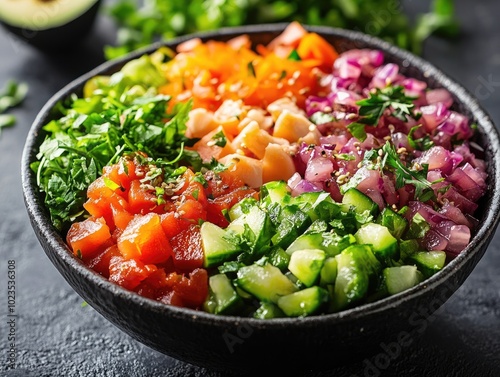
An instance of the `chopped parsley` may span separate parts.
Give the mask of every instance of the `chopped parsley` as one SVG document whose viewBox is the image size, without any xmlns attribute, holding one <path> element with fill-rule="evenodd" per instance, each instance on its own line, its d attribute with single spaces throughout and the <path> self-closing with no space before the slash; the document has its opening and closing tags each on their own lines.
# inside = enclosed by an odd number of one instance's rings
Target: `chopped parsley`
<svg viewBox="0 0 500 377">
<path fill-rule="evenodd" d="M 49 209 L 52 222 L 57 229 L 62 230 L 72 222 L 82 216 L 86 190 L 89 185 L 100 176 L 104 166 L 116 163 L 122 155 L 132 153 L 139 159 L 143 151 L 148 157 L 143 163 L 156 165 L 157 168 L 149 170 L 145 183 L 155 186 L 157 182 L 170 179 L 174 181 L 185 169 L 181 164 L 191 165 L 200 161 L 199 155 L 193 151 L 187 152 L 184 148 L 186 123 L 191 105 L 190 101 L 176 105 L 171 112 L 168 106 L 170 97 L 157 94 L 155 89 L 140 82 L 140 76 L 136 72 L 146 66 L 152 79 L 155 73 L 161 78 L 161 73 L 148 59 L 141 59 L 132 65 L 127 66 L 107 79 L 89 81 L 86 87 L 87 96 L 83 98 L 73 96 L 58 105 L 61 116 L 50 121 L 43 128 L 47 135 L 39 149 L 38 160 L 30 166 L 37 174 L 37 182 L 40 188 L 45 194 L 45 206 Z M 158 200 L 162 201 L 162 194 L 158 192 Z"/>
<path fill-rule="evenodd" d="M 382 89 L 377 88 L 369 94 L 369 97 L 355 102 L 360 106 L 359 111 L 359 118 L 354 122 L 347 126 L 352 135 L 361 141 L 366 139 L 365 125 L 373 126 L 377 126 L 381 118 L 386 111 L 390 111 L 391 116 L 406 122 L 409 116 L 415 118 L 418 116 L 412 113 L 415 106 L 413 101 L 417 98 L 406 96 L 402 86 L 389 86 Z"/>
</svg>

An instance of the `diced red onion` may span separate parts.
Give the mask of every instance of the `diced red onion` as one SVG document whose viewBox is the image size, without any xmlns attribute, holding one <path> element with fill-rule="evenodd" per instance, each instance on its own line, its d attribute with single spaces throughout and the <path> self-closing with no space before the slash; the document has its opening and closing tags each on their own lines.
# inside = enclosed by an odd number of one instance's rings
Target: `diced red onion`
<svg viewBox="0 0 500 377">
<path fill-rule="evenodd" d="M 445 237 L 438 232 L 432 229 L 430 229 L 426 234 L 423 241 L 423 245 L 426 250 L 433 251 L 443 251 L 447 248 L 448 244 L 448 242 Z"/>
<path fill-rule="evenodd" d="M 421 156 L 412 162 L 422 165 L 427 164 L 429 170 L 439 170 L 446 174 L 450 174 L 453 167 L 453 161 L 450 152 L 441 146 L 433 146 L 428 150 L 424 152 Z"/>
<path fill-rule="evenodd" d="M 445 216 L 456 224 L 461 225 L 465 225 L 471 229 L 473 229 L 474 225 L 470 220 L 470 219 L 465 216 L 460 209 L 456 207 L 447 201 L 446 201 L 438 212 Z"/>
<path fill-rule="evenodd" d="M 333 169 L 333 164 L 331 160 L 327 158 L 320 157 L 311 159 L 307 165 L 304 177 L 307 180 L 311 182 L 322 182 L 328 180 L 331 176 Z"/>
<path fill-rule="evenodd" d="M 378 88 L 383 88 L 390 84 L 394 83 L 398 77 L 399 69 L 398 65 L 391 63 L 389 63 L 380 67 L 376 70 L 369 87 Z"/>
<path fill-rule="evenodd" d="M 435 231 L 442 235 L 447 241 L 447 244 L 445 250 L 453 255 L 458 255 L 468 244 L 470 240 L 470 230 L 467 226 L 463 225 L 458 225 L 451 221 L 443 221 L 436 226 Z"/>
<path fill-rule="evenodd" d="M 435 103 L 420 107 L 419 109 L 422 115 L 423 123 L 425 128 L 427 132 L 432 132 L 440 124 L 444 122 L 450 113 L 447 107 L 442 103 Z"/>
<path fill-rule="evenodd" d="M 441 103 L 442 104 L 447 108 L 451 107 L 453 103 L 453 99 L 451 95 L 448 90 L 444 89 L 434 89 L 426 92 L 426 101 L 428 105 Z"/>
</svg>

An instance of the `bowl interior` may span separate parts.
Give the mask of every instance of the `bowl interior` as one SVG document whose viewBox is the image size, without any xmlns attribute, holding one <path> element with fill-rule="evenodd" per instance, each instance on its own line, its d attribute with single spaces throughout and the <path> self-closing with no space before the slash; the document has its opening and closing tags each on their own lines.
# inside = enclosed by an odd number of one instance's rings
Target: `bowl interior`
<svg viewBox="0 0 500 377">
<path fill-rule="evenodd" d="M 199 33 L 156 44 L 113 61 L 107 62 L 67 85 L 52 97 L 39 113 L 28 135 L 22 159 L 22 173 L 24 198 L 33 228 L 47 256 L 77 292 L 99 312 L 121 329 L 152 348 L 185 361 L 202 366 L 227 370 L 241 370 L 248 367 L 256 353 L 265 356 L 264 350 L 301 339 L 311 346 L 317 355 L 308 354 L 312 361 L 322 355 L 317 345 L 335 347 L 325 336 L 337 337 L 337 347 L 352 351 L 357 346 L 360 356 L 366 352 L 363 342 L 368 346 L 379 345 L 384 333 L 388 335 L 408 326 L 408 318 L 419 306 L 428 305 L 431 299 L 442 298 L 430 310 L 435 310 L 446 301 L 467 277 L 483 255 L 498 225 L 500 198 L 500 145 L 498 132 L 489 117 L 476 100 L 458 83 L 424 60 L 376 38 L 357 32 L 324 27 L 306 27 L 311 31 L 321 34 L 340 52 L 355 48 L 372 48 L 382 50 L 387 62 L 397 63 L 404 74 L 425 81 L 433 88 L 445 88 L 452 93 L 455 101 L 454 109 L 466 115 L 479 126 L 476 142 L 484 148 L 484 157 L 488 166 L 488 192 L 481 200 L 478 212 L 479 225 L 468 247 L 438 273 L 412 289 L 378 301 L 333 314 L 299 319 L 287 318 L 271 320 L 218 316 L 165 305 L 140 296 L 111 283 L 89 269 L 69 252 L 62 235 L 51 225 L 48 213 L 43 204 L 43 198 L 36 185 L 36 176 L 30 167 L 45 136 L 42 126 L 55 117 L 53 110 L 57 102 L 74 93 L 81 96 L 84 83 L 93 76 L 112 73 L 118 70 L 128 61 L 165 45 L 172 48 L 190 38 L 226 40 L 242 34 L 248 34 L 255 45 L 268 43 L 288 25 L 274 24 L 222 29 L 212 33 Z M 223 334 L 229 331 L 238 334 L 243 323 L 251 328 L 251 334 L 242 344 L 236 343 L 232 353 Z M 202 349 L 209 337 L 213 338 L 208 351 Z M 348 356 L 338 362 L 345 362 L 351 359 L 349 352 L 343 353 Z M 279 344 L 268 340 L 274 337 L 281 337 Z M 184 345 L 174 347 L 174 342 L 181 339 Z M 389 313 L 394 316 L 392 321 L 384 320 Z M 349 338 L 339 342 L 340 335 Z"/>
</svg>

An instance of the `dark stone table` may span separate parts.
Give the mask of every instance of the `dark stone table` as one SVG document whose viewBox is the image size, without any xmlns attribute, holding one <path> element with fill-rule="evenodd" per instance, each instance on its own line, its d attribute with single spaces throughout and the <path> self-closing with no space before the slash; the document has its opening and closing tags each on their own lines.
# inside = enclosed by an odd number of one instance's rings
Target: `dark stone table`
<svg viewBox="0 0 500 377">
<path fill-rule="evenodd" d="M 103 61 L 102 46 L 113 41 L 114 27 L 110 20 L 100 16 L 92 33 L 74 53 L 48 56 L 21 42 L 0 29 L 0 87 L 10 78 L 26 81 L 30 86 L 29 94 L 23 105 L 11 111 L 19 120 L 13 128 L 5 129 L 0 136 L 0 376 L 172 376 L 192 376 L 223 377 L 220 373 L 209 371 L 180 362 L 149 349 L 123 333 L 83 302 L 58 273 L 43 252 L 29 224 L 21 193 L 20 160 L 25 138 L 37 113 L 45 102 L 66 83 Z M 311 372 L 310 376 L 500 376 L 500 233 L 497 233 L 484 257 L 464 284 L 436 314 L 429 318 L 422 336 L 396 354 L 381 368 L 374 367 L 375 355 L 368 355 L 363 362 L 327 373 Z M 431 38 L 425 46 L 424 57 L 456 79 L 477 96 L 494 121 L 500 125 L 500 7 L 499 0 L 457 0 L 457 10 L 462 26 L 462 36 L 454 42 Z M 16 269 L 16 342 L 17 358 L 16 369 L 7 369 L 8 333 L 7 273 L 9 260 L 14 260 Z M 422 8 L 422 2 L 406 1 L 407 12 Z M 381 347 L 380 352 L 390 354 Z"/>
</svg>

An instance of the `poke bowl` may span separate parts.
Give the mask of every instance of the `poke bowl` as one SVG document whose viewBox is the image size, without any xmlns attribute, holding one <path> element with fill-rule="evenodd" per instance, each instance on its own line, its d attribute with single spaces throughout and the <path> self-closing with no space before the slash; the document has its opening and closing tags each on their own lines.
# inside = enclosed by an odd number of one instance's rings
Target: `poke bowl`
<svg viewBox="0 0 500 377">
<path fill-rule="evenodd" d="M 358 32 L 292 23 L 240 27 L 190 35 L 156 44 L 99 66 L 55 93 L 38 115 L 27 138 L 22 161 L 23 193 L 31 224 L 48 258 L 80 296 L 110 322 L 140 342 L 171 357 L 205 368 L 245 374 L 264 370 L 287 371 L 327 370 L 372 355 L 384 341 L 406 346 L 420 333 L 419 324 L 445 303 L 470 274 L 487 249 L 499 222 L 500 144 L 497 130 L 481 106 L 460 84 L 424 60 L 383 41 Z"/>
</svg>

